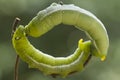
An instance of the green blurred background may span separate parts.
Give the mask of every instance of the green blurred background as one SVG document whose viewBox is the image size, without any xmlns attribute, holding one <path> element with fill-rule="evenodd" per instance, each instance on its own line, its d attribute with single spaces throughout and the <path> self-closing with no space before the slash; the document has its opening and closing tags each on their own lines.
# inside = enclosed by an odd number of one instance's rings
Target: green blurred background
<svg viewBox="0 0 120 80">
<path fill-rule="evenodd" d="M 109 35 L 110 41 L 110 46 L 107 58 L 105 62 L 101 62 L 98 58 L 93 57 L 89 64 L 86 67 L 82 72 L 79 72 L 68 77 L 63 79 L 59 77 L 55 79 L 49 76 L 44 75 L 39 71 L 35 69 L 29 69 L 27 64 L 22 61 L 20 61 L 19 74 L 19 80 L 120 80 L 120 62 L 119 64 L 120 58 L 120 37 L 119 39 L 120 33 L 120 26 L 119 28 L 120 20 L 120 0 L 61 0 L 62 1 L 67 4 L 71 3 L 90 11 L 98 17 L 104 24 L 105 25 Z M 36 15 L 36 13 L 43 9 L 47 7 L 52 3 L 55 2 L 59 2 L 60 0 L 0 0 L 0 80 L 13 80 L 14 71 L 14 67 L 16 56 L 16 54 L 11 43 L 11 31 L 12 24 L 15 18 L 15 17 L 19 17 L 21 20 L 20 24 L 25 25 Z M 70 27 L 66 25 L 58 25 L 60 26 L 53 29 L 53 30 L 49 32 L 45 35 L 40 38 L 30 38 L 31 43 L 36 47 L 42 51 L 46 53 L 48 53 L 54 56 L 67 56 L 73 53 L 77 46 L 77 43 L 80 38 L 84 38 L 85 40 L 87 39 L 84 33 L 80 31 L 73 27 Z"/>
</svg>

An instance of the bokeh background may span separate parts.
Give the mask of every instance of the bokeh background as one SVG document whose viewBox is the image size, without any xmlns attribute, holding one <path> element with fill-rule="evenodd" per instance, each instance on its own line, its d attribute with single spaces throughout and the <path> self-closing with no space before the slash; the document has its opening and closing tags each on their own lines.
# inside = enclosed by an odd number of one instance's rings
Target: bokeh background
<svg viewBox="0 0 120 80">
<path fill-rule="evenodd" d="M 103 22 L 107 29 L 110 40 L 110 45 L 107 58 L 105 62 L 101 62 L 98 58 L 93 57 L 92 59 L 86 67 L 82 72 L 79 72 L 68 77 L 63 79 L 59 77 L 54 79 L 53 77 L 43 75 L 41 72 L 35 69 L 29 69 L 27 64 L 22 61 L 23 60 L 20 61 L 19 72 L 19 80 L 120 80 L 120 0 L 61 0 L 62 2 L 68 4 L 74 4 L 92 12 L 94 14 Z M 20 24 L 25 25 L 27 25 L 30 20 L 36 15 L 36 13 L 43 9 L 47 7 L 52 3 L 55 2 L 59 2 L 60 0 L 0 0 L 0 80 L 14 80 L 14 68 L 16 56 L 15 50 L 13 48 L 11 41 L 12 24 L 15 18 L 15 17 L 19 17 L 21 20 Z M 87 39 L 85 34 L 82 32 L 73 27 L 70 27 L 66 25 L 58 25 L 60 26 L 55 28 L 51 31 L 50 31 L 45 35 L 44 35 L 40 38 L 30 38 L 31 43 L 37 48 L 46 53 L 50 54 L 54 56 L 67 56 L 73 53 L 77 46 L 78 40 L 81 38 Z"/>
</svg>

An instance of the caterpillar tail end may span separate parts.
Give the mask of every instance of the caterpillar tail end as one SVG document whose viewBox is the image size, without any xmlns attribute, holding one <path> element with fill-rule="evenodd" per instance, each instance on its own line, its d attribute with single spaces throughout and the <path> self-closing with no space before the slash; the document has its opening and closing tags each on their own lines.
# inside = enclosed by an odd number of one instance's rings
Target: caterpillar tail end
<svg viewBox="0 0 120 80">
<path fill-rule="evenodd" d="M 80 39 L 78 43 L 78 47 L 79 47 L 83 50 L 84 49 L 83 40 L 84 39 Z"/>
</svg>

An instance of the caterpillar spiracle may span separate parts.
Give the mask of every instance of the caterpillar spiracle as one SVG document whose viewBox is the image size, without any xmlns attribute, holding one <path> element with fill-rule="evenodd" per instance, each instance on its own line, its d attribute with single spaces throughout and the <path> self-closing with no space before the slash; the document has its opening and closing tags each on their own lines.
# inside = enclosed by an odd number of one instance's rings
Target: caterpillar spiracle
<svg viewBox="0 0 120 80">
<path fill-rule="evenodd" d="M 66 4 L 60 5 L 62 4 L 53 3 L 47 8 L 39 12 L 36 17 L 33 18 L 28 25 L 25 26 L 25 27 L 21 25 L 16 29 L 13 35 L 12 42 L 15 49 L 17 53 L 23 61 L 27 62 L 28 63 L 30 68 L 37 68 L 45 74 L 50 75 L 59 75 L 63 77 L 65 77 L 74 72 L 77 72 L 83 70 L 84 66 L 84 64 L 88 58 L 91 54 L 93 55 L 101 58 L 101 60 L 104 60 L 107 54 L 108 49 L 109 45 L 109 40 L 106 29 L 105 28 L 101 21 L 91 13 L 90 12 L 76 6 L 72 4 Z M 72 25 L 76 27 L 78 29 L 83 31 L 87 34 L 90 39 L 89 41 L 85 41 L 85 43 L 81 38 L 78 43 L 78 47 L 73 54 L 67 57 L 54 57 L 50 55 L 46 54 L 39 50 L 34 47 L 29 41 L 26 35 L 35 37 L 39 37 L 43 35 L 52 29 L 57 25 L 62 24 Z"/>
</svg>

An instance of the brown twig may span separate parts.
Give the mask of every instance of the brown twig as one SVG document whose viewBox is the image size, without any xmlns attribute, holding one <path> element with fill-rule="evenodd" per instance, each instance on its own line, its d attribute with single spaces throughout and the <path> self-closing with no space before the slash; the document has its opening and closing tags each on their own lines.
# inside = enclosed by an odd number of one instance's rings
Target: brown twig
<svg viewBox="0 0 120 80">
<path fill-rule="evenodd" d="M 17 55 L 15 64 L 14 73 L 14 80 L 18 80 L 18 74 L 19 62 L 19 56 Z M 13 21 L 12 31 L 12 35 L 13 35 L 15 31 L 17 26 L 19 25 L 17 24 L 21 21 L 20 20 L 19 18 L 15 18 L 14 23 Z"/>
<path fill-rule="evenodd" d="M 18 80 L 18 75 L 19 63 L 19 56 L 17 54 L 16 60 L 14 73 L 14 79 L 17 80 Z"/>
<path fill-rule="evenodd" d="M 86 66 L 92 57 L 92 55 L 91 53 L 88 57 L 88 58 L 83 65 Z"/>
<path fill-rule="evenodd" d="M 16 28 L 17 27 L 19 22 L 20 22 L 20 19 L 19 18 L 15 18 L 15 19 L 12 26 L 12 34 L 15 32 Z"/>
</svg>

